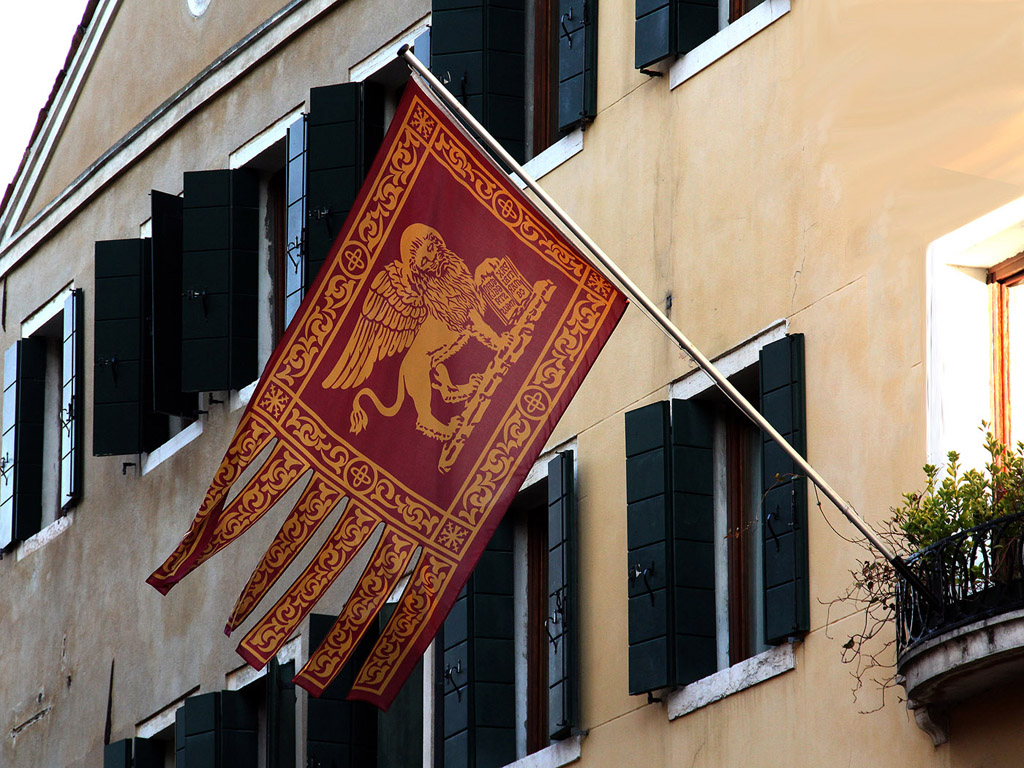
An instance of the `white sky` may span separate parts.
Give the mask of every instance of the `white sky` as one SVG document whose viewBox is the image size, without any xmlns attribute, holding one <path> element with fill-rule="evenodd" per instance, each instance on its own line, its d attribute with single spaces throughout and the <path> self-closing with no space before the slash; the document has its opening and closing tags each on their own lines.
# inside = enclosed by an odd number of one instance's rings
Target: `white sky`
<svg viewBox="0 0 1024 768">
<path fill-rule="evenodd" d="M 34 127 L 39 111 L 45 104 L 52 86 L 70 48 L 74 33 L 87 5 L 87 0 L 2 0 L 3 6 L 0 24 L 0 199 L 15 174 Z"/>
</svg>

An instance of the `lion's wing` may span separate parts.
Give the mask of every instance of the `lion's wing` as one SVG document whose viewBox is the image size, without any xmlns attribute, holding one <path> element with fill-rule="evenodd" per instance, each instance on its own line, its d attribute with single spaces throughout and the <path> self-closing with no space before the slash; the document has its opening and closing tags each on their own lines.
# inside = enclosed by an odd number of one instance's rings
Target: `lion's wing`
<svg viewBox="0 0 1024 768">
<path fill-rule="evenodd" d="M 403 266 L 397 261 L 389 264 L 377 274 L 364 301 L 361 314 L 339 360 L 323 383 L 324 388 L 350 388 L 358 386 L 368 377 L 377 361 L 405 351 L 412 343 L 427 314 L 422 297 L 411 289 Z"/>
</svg>

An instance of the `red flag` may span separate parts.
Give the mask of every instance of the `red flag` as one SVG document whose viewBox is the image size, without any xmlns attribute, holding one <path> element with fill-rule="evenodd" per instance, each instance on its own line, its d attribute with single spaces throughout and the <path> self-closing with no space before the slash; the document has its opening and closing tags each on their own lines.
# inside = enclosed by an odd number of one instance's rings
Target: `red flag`
<svg viewBox="0 0 1024 768">
<path fill-rule="evenodd" d="M 162 593 L 249 528 L 311 469 L 311 478 L 239 597 L 225 629 L 230 635 L 249 615 L 320 526 L 334 513 L 333 531 L 296 581 L 239 643 L 238 652 L 257 669 L 268 663 L 379 525 L 384 529 L 367 567 L 331 631 L 294 680 L 316 696 L 335 678 L 403 574 L 412 573 L 396 610 L 359 673 L 349 695 L 386 709 L 431 641 L 547 439 L 626 307 L 625 298 L 542 215 L 414 79 L 409 85 L 364 186 L 319 275 L 268 364 L 194 521 L 176 550 L 147 581 Z M 245 468 L 273 441 L 277 443 L 263 466 L 228 505 L 227 492 Z"/>
</svg>

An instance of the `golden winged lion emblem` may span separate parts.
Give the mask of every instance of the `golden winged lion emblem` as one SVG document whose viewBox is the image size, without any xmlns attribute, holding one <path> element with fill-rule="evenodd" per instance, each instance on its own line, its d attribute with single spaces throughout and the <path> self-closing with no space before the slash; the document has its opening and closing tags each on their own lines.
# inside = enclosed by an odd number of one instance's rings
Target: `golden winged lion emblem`
<svg viewBox="0 0 1024 768">
<path fill-rule="evenodd" d="M 377 362 L 402 354 L 393 402 L 388 406 L 371 386 L 361 386 L 351 404 L 350 431 L 358 434 L 370 424 L 364 403 L 369 402 L 382 417 L 396 416 L 408 396 L 416 410 L 416 427 L 419 432 L 444 443 L 438 470 L 448 471 L 475 425 L 479 422 L 492 393 L 531 340 L 534 328 L 555 287 L 546 279 L 530 285 L 508 257 L 484 259 L 474 274 L 434 228 L 417 222 L 406 227 L 400 240 L 400 255 L 375 275 L 352 333 L 340 357 L 322 384 L 325 389 L 355 389 L 365 383 Z M 485 369 L 472 373 L 466 381 L 454 382 L 446 363 L 474 339 L 492 354 Z M 444 421 L 437 416 L 432 403 L 436 390 L 445 404 L 465 404 L 461 411 Z M 509 328 L 499 332 L 484 318 L 488 308 Z"/>
</svg>

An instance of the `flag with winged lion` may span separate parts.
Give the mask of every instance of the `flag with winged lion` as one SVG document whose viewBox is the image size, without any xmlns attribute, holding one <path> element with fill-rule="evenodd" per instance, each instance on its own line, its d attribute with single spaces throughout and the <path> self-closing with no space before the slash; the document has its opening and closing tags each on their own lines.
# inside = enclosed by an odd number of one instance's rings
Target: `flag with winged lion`
<svg viewBox="0 0 1024 768">
<path fill-rule="evenodd" d="M 295 682 L 316 696 L 335 678 L 398 583 L 409 575 L 395 611 L 357 675 L 349 696 L 386 709 L 434 636 L 535 459 L 626 307 L 625 299 L 534 206 L 414 79 L 409 84 L 368 177 L 318 276 L 265 369 L 201 505 L 179 545 L 147 581 L 163 593 L 250 528 L 302 480 L 305 484 L 240 594 L 224 630 L 228 633 L 248 624 L 237 651 L 258 669 L 275 655 L 363 546 L 377 538 L 369 561 L 329 633 L 296 676 Z M 321 527 L 330 521 L 329 535 L 291 584 L 258 620 L 248 620 Z M 263 454 L 266 460 L 229 501 L 229 494 L 243 472 Z"/>
</svg>

